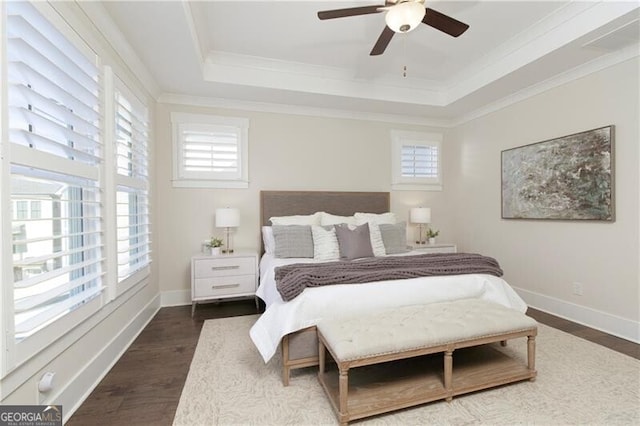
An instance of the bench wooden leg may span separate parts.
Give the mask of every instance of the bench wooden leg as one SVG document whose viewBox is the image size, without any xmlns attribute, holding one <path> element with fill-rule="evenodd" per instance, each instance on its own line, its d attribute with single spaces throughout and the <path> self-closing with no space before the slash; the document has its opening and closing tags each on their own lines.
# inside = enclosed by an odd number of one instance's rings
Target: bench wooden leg
<svg viewBox="0 0 640 426">
<path fill-rule="evenodd" d="M 527 346 L 528 364 L 528 369 L 535 372 L 535 336 L 531 335 L 533 336 L 528 336 Z M 530 379 L 531 381 L 535 381 L 535 376 Z"/>
<path fill-rule="evenodd" d="M 507 346 L 507 342 L 506 340 L 502 340 L 501 342 L 500 340 L 500 344 L 502 347 L 506 347 Z"/>
<path fill-rule="evenodd" d="M 453 351 L 447 350 L 444 354 L 444 386 L 447 393 L 446 401 L 451 403 L 453 395 L 452 382 L 453 358 Z"/>
<path fill-rule="evenodd" d="M 321 338 L 318 342 L 319 354 L 319 375 L 323 375 L 325 372 L 326 352 L 324 344 Z"/>
<path fill-rule="evenodd" d="M 339 365 L 339 416 L 340 426 L 348 424 L 348 370 Z"/>
</svg>

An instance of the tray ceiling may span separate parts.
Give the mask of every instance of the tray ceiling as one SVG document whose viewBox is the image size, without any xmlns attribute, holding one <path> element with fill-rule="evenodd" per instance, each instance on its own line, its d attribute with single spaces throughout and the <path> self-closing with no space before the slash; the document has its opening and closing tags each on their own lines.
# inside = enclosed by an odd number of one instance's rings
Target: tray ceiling
<svg viewBox="0 0 640 426">
<path fill-rule="evenodd" d="M 372 57 L 369 52 L 384 26 L 384 13 L 320 21 L 315 13 L 320 10 L 376 4 L 376 1 L 249 1 L 151 2 L 123 1 L 103 3 L 111 18 L 152 75 L 165 97 L 176 95 L 368 113 L 403 115 L 419 118 L 451 120 L 470 115 L 556 79 L 568 78 L 579 69 L 594 69 L 638 55 L 638 2 L 550 1 L 440 1 L 428 2 L 428 6 L 470 25 L 469 30 L 457 39 L 424 25 L 407 34 L 396 34 L 384 55 Z"/>
</svg>

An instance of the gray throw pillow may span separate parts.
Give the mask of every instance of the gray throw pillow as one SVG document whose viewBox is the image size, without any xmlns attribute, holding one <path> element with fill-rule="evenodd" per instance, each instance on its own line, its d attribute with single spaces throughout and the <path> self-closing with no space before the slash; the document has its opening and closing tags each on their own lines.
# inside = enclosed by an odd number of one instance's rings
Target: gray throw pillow
<svg viewBox="0 0 640 426">
<path fill-rule="evenodd" d="M 275 244 L 274 254 L 276 258 L 314 258 L 314 247 L 311 226 L 305 225 L 273 225 L 272 228 Z"/>
<path fill-rule="evenodd" d="M 337 239 L 339 244 L 340 256 L 343 259 L 354 259 L 374 256 L 370 240 L 370 236 L 368 222 L 352 230 L 345 224 L 335 225 Z"/>
<path fill-rule="evenodd" d="M 401 222 L 396 224 L 380 224 L 379 226 L 385 248 L 386 254 L 394 254 L 405 253 L 410 251 L 407 246 L 406 231 L 406 222 Z"/>
</svg>

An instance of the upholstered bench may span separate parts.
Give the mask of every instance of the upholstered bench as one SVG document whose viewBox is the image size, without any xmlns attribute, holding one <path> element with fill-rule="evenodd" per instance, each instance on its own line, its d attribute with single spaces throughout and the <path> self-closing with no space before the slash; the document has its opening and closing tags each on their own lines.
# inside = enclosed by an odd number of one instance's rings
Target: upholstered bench
<svg viewBox="0 0 640 426">
<path fill-rule="evenodd" d="M 441 399 L 451 400 L 454 396 L 522 380 L 535 380 L 535 337 L 537 333 L 537 322 L 524 314 L 497 304 L 476 299 L 466 299 L 456 301 L 403 307 L 390 310 L 372 312 L 364 316 L 324 320 L 317 325 L 319 344 L 319 380 L 334 407 L 341 425 L 349 421 Z M 504 345 L 508 339 L 528 337 L 527 361 L 512 358 L 493 343 L 500 342 Z M 336 363 L 338 368 L 329 369 L 326 360 L 327 350 Z"/>
</svg>

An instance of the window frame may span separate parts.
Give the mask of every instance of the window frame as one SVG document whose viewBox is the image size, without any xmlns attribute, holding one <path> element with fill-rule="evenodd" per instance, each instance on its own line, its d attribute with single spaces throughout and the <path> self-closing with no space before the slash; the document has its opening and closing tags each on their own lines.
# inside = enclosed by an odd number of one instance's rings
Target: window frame
<svg viewBox="0 0 640 426">
<path fill-rule="evenodd" d="M 242 117 L 234 117 L 176 112 L 171 112 L 173 155 L 172 161 L 173 173 L 172 186 L 179 188 L 248 188 L 249 184 L 248 168 L 249 130 L 249 119 Z M 183 155 L 184 131 L 191 128 L 210 129 L 234 128 L 239 139 L 236 145 L 238 153 L 238 172 L 233 174 L 212 171 L 199 173 L 191 173 L 183 171 Z"/>
<path fill-rule="evenodd" d="M 391 190 L 411 190 L 442 191 L 443 187 L 442 170 L 443 161 L 442 146 L 443 136 L 441 133 L 429 132 L 419 132 L 399 130 L 391 130 L 391 155 L 392 165 Z M 413 146 L 419 146 L 433 148 L 437 148 L 437 177 L 410 177 L 402 175 L 402 153 L 403 147 L 408 145 Z"/>
</svg>

